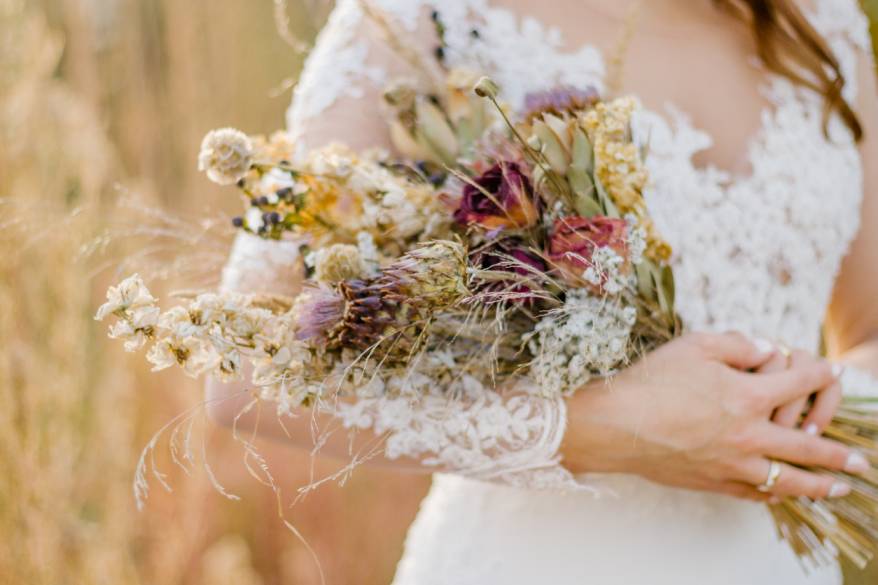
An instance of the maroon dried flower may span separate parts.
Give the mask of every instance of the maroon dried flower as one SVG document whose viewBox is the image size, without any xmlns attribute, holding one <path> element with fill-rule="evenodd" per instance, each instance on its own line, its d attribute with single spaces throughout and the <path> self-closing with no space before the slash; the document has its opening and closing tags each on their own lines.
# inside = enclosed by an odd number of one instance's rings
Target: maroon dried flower
<svg viewBox="0 0 878 585">
<path fill-rule="evenodd" d="M 483 291 L 502 291 L 516 293 L 518 300 L 528 300 L 526 293 L 532 291 L 535 285 L 548 270 L 548 265 L 540 256 L 526 249 L 522 241 L 516 238 L 511 238 L 496 242 L 474 255 L 473 263 L 483 269 L 492 272 L 503 272 L 508 273 L 510 277 L 497 280 L 487 278 L 483 279 L 479 287 Z"/>
<path fill-rule="evenodd" d="M 581 284 L 583 272 L 593 266 L 592 257 L 596 249 L 608 247 L 624 258 L 628 259 L 628 247 L 627 243 L 628 227 L 625 220 L 600 216 L 588 218 L 573 216 L 556 220 L 549 242 L 548 256 L 551 262 L 560 272 L 562 277 L 570 283 Z"/>
<path fill-rule="evenodd" d="M 525 228 L 534 225 L 539 219 L 539 201 L 528 178 L 523 172 L 519 164 L 512 162 L 502 162 L 494 165 L 470 184 L 465 185 L 459 207 L 454 214 L 455 221 L 463 225 L 476 224 L 490 230 L 510 228 Z"/>
</svg>

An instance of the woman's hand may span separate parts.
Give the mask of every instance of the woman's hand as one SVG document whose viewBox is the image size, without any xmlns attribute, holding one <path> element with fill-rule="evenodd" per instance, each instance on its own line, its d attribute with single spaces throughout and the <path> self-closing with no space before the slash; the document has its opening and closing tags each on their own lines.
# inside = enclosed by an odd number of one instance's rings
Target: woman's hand
<svg viewBox="0 0 878 585">
<path fill-rule="evenodd" d="M 807 433 L 813 435 L 821 435 L 831 421 L 843 398 L 842 386 L 837 381 L 810 396 L 802 396 L 791 402 L 777 408 L 771 419 L 777 424 L 790 428 L 801 428 Z M 803 365 L 809 362 L 819 362 L 820 359 L 806 352 L 797 350 L 791 351 L 785 350 L 777 352 L 775 356 L 757 371 L 764 374 L 782 371 L 788 368 Z M 836 379 L 841 371 L 834 371 Z"/>
<path fill-rule="evenodd" d="M 793 355 L 788 368 L 777 371 L 750 373 L 769 364 L 776 354 L 769 345 L 752 341 L 737 333 L 715 334 L 698 333 L 682 337 L 654 351 L 608 382 L 595 382 L 569 399 L 568 428 L 562 448 L 563 463 L 574 472 L 619 472 L 639 475 L 655 482 L 676 487 L 715 492 L 757 500 L 778 496 L 839 497 L 851 492 L 847 483 L 797 467 L 816 467 L 862 474 L 869 466 L 862 456 L 839 443 L 772 422 L 771 417 L 778 409 L 833 387 L 838 382 L 830 364 L 799 354 Z M 755 489 L 767 480 L 771 459 L 783 462 L 779 479 L 769 495 Z"/>
</svg>

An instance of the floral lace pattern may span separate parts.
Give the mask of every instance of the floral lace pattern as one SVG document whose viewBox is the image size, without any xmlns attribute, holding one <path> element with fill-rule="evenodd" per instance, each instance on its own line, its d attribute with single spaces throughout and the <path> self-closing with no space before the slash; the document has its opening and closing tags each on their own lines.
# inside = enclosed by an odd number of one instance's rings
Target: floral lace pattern
<svg viewBox="0 0 878 585">
<path fill-rule="evenodd" d="M 340 404 L 333 413 L 349 428 L 371 429 L 378 434 L 387 434 L 384 456 L 394 459 L 402 456 L 420 458 L 421 463 L 437 470 L 463 473 L 471 478 L 533 488 L 575 489 L 591 489 L 577 483 L 571 474 L 558 465 L 557 449 L 563 436 L 565 410 L 562 402 L 523 394 L 509 397 L 493 392 L 480 391 L 479 395 L 470 396 L 463 400 L 440 396 L 379 398 L 360 398 L 354 403 Z"/>
</svg>

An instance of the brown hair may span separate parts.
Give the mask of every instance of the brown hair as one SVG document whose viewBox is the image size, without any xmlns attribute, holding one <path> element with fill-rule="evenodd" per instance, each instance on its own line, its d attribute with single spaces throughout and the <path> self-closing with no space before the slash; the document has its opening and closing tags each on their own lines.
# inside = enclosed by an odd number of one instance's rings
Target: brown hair
<svg viewBox="0 0 878 585">
<path fill-rule="evenodd" d="M 863 138 L 863 129 L 857 115 L 842 94 L 845 81 L 839 62 L 820 33 L 811 25 L 793 0 L 714 0 L 718 5 L 731 9 L 751 24 L 757 47 L 758 55 L 767 68 L 821 94 L 825 100 L 825 124 L 832 114 L 838 114 L 849 128 L 857 142 Z"/>
</svg>

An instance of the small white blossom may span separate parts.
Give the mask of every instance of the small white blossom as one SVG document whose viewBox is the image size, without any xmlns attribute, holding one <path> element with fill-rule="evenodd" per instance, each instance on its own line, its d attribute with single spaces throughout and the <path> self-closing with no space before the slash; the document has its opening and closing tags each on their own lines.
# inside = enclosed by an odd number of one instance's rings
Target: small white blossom
<svg viewBox="0 0 878 585">
<path fill-rule="evenodd" d="M 124 341 L 124 347 L 125 351 L 132 352 L 141 348 L 146 344 L 148 337 L 143 329 L 138 329 L 132 326 L 132 323 L 126 320 L 119 320 L 109 329 L 109 337 L 113 339 L 120 339 Z"/>
<path fill-rule="evenodd" d="M 268 322 L 272 317 L 272 312 L 262 309 L 256 309 L 248 308 L 233 312 L 226 322 L 225 328 L 233 337 L 243 339 L 251 339 L 262 332 Z"/>
<path fill-rule="evenodd" d="M 160 339 L 152 346 L 147 354 L 147 359 L 153 366 L 152 371 L 159 371 L 177 365 L 181 366 L 187 375 L 194 378 L 214 368 L 218 360 L 218 356 L 200 339 L 195 337 L 188 337 L 180 338 L 173 336 L 168 336 Z"/>
<path fill-rule="evenodd" d="M 249 207 L 244 216 L 245 226 L 253 232 L 258 232 L 264 225 L 263 212 L 257 207 Z"/>
<path fill-rule="evenodd" d="M 157 300 L 151 294 L 138 274 L 133 274 L 114 287 L 110 287 L 107 292 L 107 301 L 98 309 L 95 319 L 100 321 L 110 314 L 120 315 L 130 309 L 153 306 Z"/>
<path fill-rule="evenodd" d="M 529 342 L 529 350 L 535 356 L 530 366 L 531 372 L 544 393 L 551 395 L 567 394 L 576 390 L 588 382 L 595 375 L 608 376 L 626 362 L 632 329 L 636 319 L 636 309 L 609 298 L 593 296 L 584 290 L 569 291 L 564 307 L 544 318 L 536 325 L 533 336 Z"/>
<path fill-rule="evenodd" d="M 158 327 L 164 335 L 174 336 L 180 338 L 196 336 L 202 334 L 204 327 L 193 323 L 189 312 L 185 307 L 176 306 L 161 315 L 158 321 Z"/>
<path fill-rule="evenodd" d="M 631 263 L 636 266 L 640 264 L 643 260 L 643 256 L 647 247 L 647 236 L 646 231 L 640 224 L 636 215 L 628 213 L 625 217 L 628 227 L 628 238 L 627 245 Z"/>
<path fill-rule="evenodd" d="M 116 316 L 119 320 L 110 327 L 109 334 L 110 338 L 123 340 L 125 350 L 130 352 L 141 348 L 153 336 L 160 317 L 160 310 L 156 305 L 156 300 L 150 293 L 139 276 L 134 274 L 115 287 L 111 287 L 107 293 L 107 302 L 98 309 L 95 319 L 102 320 L 111 314 Z"/>
</svg>

